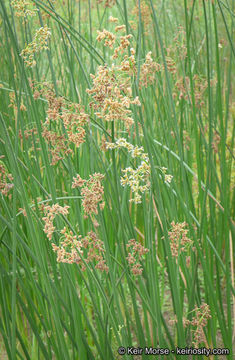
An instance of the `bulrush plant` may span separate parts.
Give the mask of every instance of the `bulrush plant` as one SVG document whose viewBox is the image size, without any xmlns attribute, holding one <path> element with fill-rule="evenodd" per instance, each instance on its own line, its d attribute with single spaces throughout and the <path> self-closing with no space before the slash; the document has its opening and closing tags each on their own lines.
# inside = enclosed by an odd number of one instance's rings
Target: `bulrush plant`
<svg viewBox="0 0 235 360">
<path fill-rule="evenodd" d="M 111 360 L 146 359 L 145 348 L 161 359 L 175 359 L 177 348 L 184 352 L 184 360 L 203 360 L 204 356 L 194 353 L 192 358 L 185 349 L 218 349 L 209 356 L 216 360 L 232 359 L 235 319 L 233 194 L 234 183 L 233 158 L 234 136 L 234 105 L 231 88 L 234 81 L 233 9 L 228 1 L 150 0 L 141 1 L 77 0 L 10 0 L 0 2 L 0 56 L 1 60 L 0 91 L 0 359 L 19 360 Z M 159 353 L 162 349 L 169 350 L 169 355 Z"/>
</svg>

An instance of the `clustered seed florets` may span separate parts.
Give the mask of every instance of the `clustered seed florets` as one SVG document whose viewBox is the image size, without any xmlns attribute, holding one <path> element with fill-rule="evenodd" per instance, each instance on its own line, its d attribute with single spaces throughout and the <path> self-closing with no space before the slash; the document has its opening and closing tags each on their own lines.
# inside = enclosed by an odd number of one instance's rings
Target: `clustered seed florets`
<svg viewBox="0 0 235 360">
<path fill-rule="evenodd" d="M 32 67 L 36 65 L 36 61 L 34 59 L 34 55 L 39 52 L 45 49 L 48 49 L 48 41 L 51 35 L 50 29 L 46 26 L 44 26 L 37 30 L 35 34 L 32 42 L 28 44 L 26 48 L 22 50 L 23 51 L 19 54 L 21 55 L 27 67 Z"/>
<path fill-rule="evenodd" d="M 123 54 L 126 49 L 130 46 L 130 41 L 129 41 L 132 37 L 131 33 L 126 35 L 120 37 L 120 45 L 114 49 L 114 53 L 112 57 L 114 59 L 116 59 L 117 58 L 119 54 Z"/>
<path fill-rule="evenodd" d="M 46 121 L 42 124 L 43 130 L 42 134 L 45 140 L 49 143 L 50 147 L 49 150 L 52 157 L 51 164 L 54 165 L 66 155 L 73 153 L 73 151 L 69 146 L 73 143 L 77 148 L 84 142 L 86 133 L 84 127 L 89 122 L 89 117 L 85 112 L 83 107 L 79 104 L 69 102 L 62 97 L 57 97 L 52 87 L 48 84 L 44 83 L 42 87 L 31 84 L 34 89 L 34 98 L 36 99 L 42 95 L 45 97 L 48 103 L 48 108 L 46 112 L 47 116 Z M 66 129 L 65 133 L 61 133 L 61 124 Z"/>
<path fill-rule="evenodd" d="M 132 78 L 136 73 L 135 49 L 130 48 L 131 57 L 126 54 L 120 60 L 119 64 L 114 64 L 110 67 L 106 66 L 99 66 L 96 75 L 91 74 L 92 82 L 92 89 L 87 89 L 87 93 L 92 96 L 93 100 L 90 105 L 95 111 L 97 117 L 106 121 L 122 121 L 128 131 L 134 122 L 130 105 L 141 105 L 138 97 L 133 98 L 132 93 Z M 133 36 L 129 34 L 128 35 L 120 36 L 119 42 L 119 46 L 115 47 L 116 35 L 104 29 L 103 31 L 98 31 L 97 41 L 104 41 L 104 45 L 114 49 L 112 58 L 115 59 L 120 55 L 121 56 L 127 49 L 130 44 L 129 39 Z M 125 25 L 120 25 L 115 28 L 116 32 L 125 30 Z M 112 22 L 116 21 L 116 19 L 111 17 Z"/>
<path fill-rule="evenodd" d="M 171 231 L 168 232 L 168 234 L 170 241 L 171 253 L 172 251 L 172 256 L 177 257 L 178 257 L 180 251 L 181 252 L 186 252 L 190 247 L 194 252 L 195 248 L 191 246 L 193 245 L 193 240 L 189 239 L 187 235 L 189 230 L 185 228 L 187 226 L 186 222 L 180 223 L 175 223 L 174 220 L 171 224 Z"/>
<path fill-rule="evenodd" d="M 145 254 L 149 252 L 149 249 L 145 248 L 142 244 L 138 242 L 134 239 L 130 239 L 127 245 L 128 251 L 127 261 L 131 268 L 131 272 L 135 275 L 141 275 L 143 270 L 142 266 L 141 265 L 138 261 L 140 261 L 140 257 L 141 259 Z"/>
<path fill-rule="evenodd" d="M 96 263 L 95 268 L 104 271 L 108 272 L 108 268 L 103 257 L 104 249 L 103 242 L 97 238 L 96 234 L 92 231 L 88 232 L 88 234 L 83 239 L 81 235 L 76 235 L 70 230 L 66 227 L 59 231 L 61 236 L 59 240 L 59 245 L 52 243 L 53 251 L 57 253 L 57 262 L 67 263 L 71 264 L 76 263 L 81 265 L 82 270 L 85 270 L 86 268 L 83 262 L 84 260 L 87 264 L 95 261 Z M 58 204 L 55 204 L 51 206 L 44 206 L 43 210 L 45 215 L 42 219 L 45 222 L 44 231 L 51 242 L 52 236 L 55 230 L 55 226 L 53 224 L 56 215 L 61 214 L 65 216 L 68 215 L 68 206 L 63 207 Z"/>
<path fill-rule="evenodd" d="M 114 18 L 113 16 L 110 16 L 108 20 L 109 20 L 110 23 L 117 23 L 118 22 L 118 18 Z"/>
<path fill-rule="evenodd" d="M 112 49 L 114 44 L 116 40 L 116 36 L 112 33 L 105 29 L 102 30 L 104 31 L 97 31 L 98 35 L 96 39 L 97 41 L 102 42 L 100 41 L 105 40 L 104 42 L 104 46 L 110 47 Z"/>
<path fill-rule="evenodd" d="M 195 315 L 193 317 L 191 321 L 187 319 L 184 318 L 183 321 L 185 327 L 190 326 L 190 325 L 194 327 L 193 332 L 193 340 L 192 345 L 196 348 L 198 348 L 200 343 L 206 343 L 206 341 L 203 329 L 207 324 L 209 318 L 211 318 L 210 309 L 208 304 L 205 303 L 200 306 L 200 308 L 196 307 L 193 311 Z"/>
<path fill-rule="evenodd" d="M 97 117 L 106 121 L 122 121 L 128 130 L 134 122 L 132 115 L 132 111 L 129 109 L 131 104 L 136 105 L 141 105 L 138 97 L 134 98 L 132 97 L 131 82 L 131 78 L 126 76 L 125 72 L 130 70 L 130 62 L 125 70 L 123 64 L 119 67 L 113 64 L 111 68 L 104 66 L 99 66 L 96 76 L 91 74 L 93 85 L 91 89 L 87 89 L 87 93 L 92 96 L 94 101 L 89 104 L 94 109 Z"/>
<path fill-rule="evenodd" d="M 107 274 L 109 269 L 108 266 L 107 266 L 103 257 L 104 250 L 104 246 L 103 242 L 99 239 L 97 238 L 96 234 L 92 231 L 90 231 L 87 236 L 83 239 L 82 240 L 82 244 L 84 248 L 88 250 L 86 260 L 85 258 L 86 263 L 91 263 L 94 259 L 97 263 L 95 266 L 95 268 L 100 270 L 103 271 L 101 272 L 106 271 Z M 85 267 L 84 266 L 81 268 L 85 270 Z"/>
<path fill-rule="evenodd" d="M 61 235 L 59 243 L 59 247 L 53 243 L 52 244 L 53 251 L 57 253 L 57 262 L 70 263 L 68 264 L 75 263 L 80 263 L 81 259 L 80 254 L 83 254 L 82 247 L 81 236 L 74 235 L 72 231 L 67 229 L 65 226 L 60 232 Z"/>
<path fill-rule="evenodd" d="M 26 0 L 11 0 L 11 5 L 14 9 L 15 11 L 15 15 L 18 17 L 22 17 L 26 18 L 28 16 L 35 16 L 37 11 L 37 9 L 32 7 L 32 2 L 30 2 Z"/>
<path fill-rule="evenodd" d="M 94 173 L 92 176 L 91 174 L 88 180 L 86 180 L 82 179 L 78 173 L 76 177 L 73 177 L 72 189 L 73 188 L 81 187 L 82 203 L 82 205 L 84 209 L 86 215 L 98 214 L 98 203 L 101 210 L 104 208 L 105 203 L 104 202 L 100 203 L 103 199 L 104 189 L 101 183 L 101 181 L 104 177 L 104 175 L 99 173 Z"/>
<path fill-rule="evenodd" d="M 202 78 L 200 78 L 197 74 L 193 76 L 193 84 L 195 103 L 196 106 L 199 107 L 203 106 L 205 104 L 203 99 L 203 95 L 208 86 L 208 81 Z M 190 100 L 191 103 L 192 101 L 190 94 L 191 93 L 190 88 L 191 86 L 189 77 L 186 76 L 184 79 L 184 77 L 180 77 L 175 83 L 175 91 L 173 95 L 175 99 L 178 95 L 179 100 L 181 99 Z"/>
<path fill-rule="evenodd" d="M 154 83 L 155 79 L 155 75 L 157 71 L 158 72 L 162 70 L 162 69 L 161 65 L 153 61 L 152 56 L 151 57 L 152 53 L 150 50 L 146 56 L 145 62 L 144 63 L 140 68 L 140 74 L 139 87 L 147 87 L 150 83 L 150 85 Z"/>
<path fill-rule="evenodd" d="M 141 203 L 141 196 L 140 194 L 146 192 L 150 187 L 150 167 L 148 155 L 144 151 L 143 147 L 135 146 L 127 142 L 125 138 L 119 138 L 115 143 L 111 143 L 107 142 L 105 147 L 108 149 L 122 148 L 126 148 L 133 158 L 141 158 L 141 163 L 136 169 L 129 167 L 121 171 L 125 174 L 121 178 L 121 185 L 124 186 L 129 185 L 134 195 L 134 198 L 129 200 L 134 202 L 136 204 Z"/>
<path fill-rule="evenodd" d="M 13 181 L 13 177 L 12 174 L 7 172 L 5 165 L 4 166 L 1 162 L 0 165 L 0 192 L 5 196 L 7 196 L 9 191 L 14 187 Z"/>
<path fill-rule="evenodd" d="M 132 13 L 135 17 L 135 21 L 132 21 L 130 22 L 133 29 L 136 29 L 139 19 L 139 12 L 141 12 L 141 20 L 143 24 L 146 31 L 144 32 L 146 33 L 148 32 L 148 28 L 151 23 L 151 11 L 149 6 L 146 2 L 142 0 L 140 3 L 140 7 L 138 0 L 136 1 L 136 5 L 133 8 Z"/>
<path fill-rule="evenodd" d="M 44 231 L 50 241 L 52 238 L 53 233 L 55 230 L 55 225 L 54 227 L 53 222 L 54 220 L 56 215 L 60 214 L 63 215 L 67 215 L 68 213 L 69 206 L 65 206 L 63 207 L 58 204 L 53 204 L 52 206 L 46 205 L 48 206 L 44 206 L 44 212 L 45 216 L 41 219 L 45 222 L 44 229 Z"/>
</svg>

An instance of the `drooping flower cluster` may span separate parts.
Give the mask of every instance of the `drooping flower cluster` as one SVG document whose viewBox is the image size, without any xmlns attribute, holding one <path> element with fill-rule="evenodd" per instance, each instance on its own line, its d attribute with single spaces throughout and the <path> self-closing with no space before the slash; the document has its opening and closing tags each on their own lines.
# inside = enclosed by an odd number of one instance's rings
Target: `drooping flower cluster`
<svg viewBox="0 0 235 360">
<path fill-rule="evenodd" d="M 103 209 L 105 204 L 103 200 L 104 189 L 101 183 L 101 181 L 104 177 L 104 175 L 99 173 L 95 173 L 92 175 L 90 175 L 88 180 L 85 180 L 81 178 L 79 174 L 77 174 L 77 176 L 73 178 L 72 188 L 74 188 L 81 187 L 82 203 L 82 205 L 84 209 L 86 215 L 98 214 L 98 203 L 101 210 Z"/>
<path fill-rule="evenodd" d="M 14 9 L 15 11 L 15 15 L 18 17 L 22 17 L 26 18 L 28 16 L 35 16 L 37 11 L 37 9 L 32 6 L 32 2 L 25 0 L 11 0 L 11 5 Z"/>
<path fill-rule="evenodd" d="M 149 33 L 148 32 L 149 25 L 151 24 L 151 11 L 149 6 L 146 2 L 142 0 L 140 3 L 140 7 L 138 0 L 136 1 L 136 5 L 133 7 L 132 14 L 134 15 L 135 19 L 134 21 L 130 21 L 132 28 L 135 29 L 137 28 L 137 25 L 139 21 L 139 11 L 141 14 L 141 19 L 142 23 L 144 26 L 145 30 L 145 34 Z"/>
<path fill-rule="evenodd" d="M 51 164 L 54 165 L 66 155 L 73 153 L 73 151 L 70 147 L 70 144 L 74 144 L 78 148 L 85 140 L 85 126 L 89 120 L 89 116 L 86 114 L 82 105 L 76 103 L 72 103 L 66 100 L 62 97 L 57 97 L 52 87 L 48 84 L 45 83 L 41 85 L 39 84 L 31 84 L 34 90 L 34 98 L 36 99 L 43 95 L 48 102 L 47 115 L 46 121 L 42 123 L 43 131 L 43 137 L 48 143 L 50 152 L 52 157 Z M 65 131 L 62 130 L 64 126 Z"/>
<path fill-rule="evenodd" d="M 206 340 L 203 328 L 207 325 L 208 319 L 211 318 L 210 309 L 208 304 L 204 303 L 199 308 L 197 307 L 192 311 L 194 315 L 191 321 L 187 319 L 184 319 L 184 325 L 185 327 L 189 326 L 193 326 L 193 339 L 192 344 L 195 348 L 199 348 L 200 343 L 207 343 Z"/>
<path fill-rule="evenodd" d="M 191 246 L 193 245 L 193 240 L 189 239 L 187 235 L 189 230 L 185 228 L 187 226 L 186 222 L 180 223 L 175 223 L 174 220 L 171 224 L 171 231 L 168 232 L 168 234 L 170 241 L 171 253 L 172 251 L 172 256 L 177 257 L 179 257 L 178 256 L 180 252 L 185 252 L 190 248 L 192 248 L 192 250 L 195 250 L 195 248 Z"/>
<path fill-rule="evenodd" d="M 116 40 L 116 36 L 112 33 L 105 29 L 102 30 L 104 31 L 97 31 L 98 35 L 96 39 L 96 40 L 100 42 L 104 40 L 104 46 L 110 47 L 112 49 L 114 44 Z"/>
<path fill-rule="evenodd" d="M 191 86 L 189 77 L 185 76 L 187 77 L 179 77 L 175 83 L 175 90 L 173 94 L 174 98 L 178 97 L 180 101 L 180 99 L 184 99 L 188 101 L 192 102 L 191 93 Z M 204 105 L 204 93 L 206 90 L 208 86 L 208 84 L 207 80 L 200 77 L 197 74 L 193 76 L 193 89 L 195 101 L 195 106 L 200 107 Z M 212 86 L 215 82 L 215 80 L 214 79 L 211 83 Z"/>
<path fill-rule="evenodd" d="M 114 53 L 112 57 L 114 59 L 118 58 L 119 54 L 123 54 L 126 49 L 130 46 L 130 40 L 132 37 L 131 33 L 126 35 L 120 37 L 120 45 L 114 49 Z M 119 28 L 121 27 L 117 28 L 116 26 L 116 31 L 121 29 Z"/>
<path fill-rule="evenodd" d="M 82 248 L 81 235 L 78 236 L 73 234 L 73 232 L 65 227 L 60 231 L 61 236 L 58 247 L 56 244 L 52 243 L 52 245 L 53 251 L 57 253 L 57 262 L 70 263 L 68 264 L 76 263 L 80 263 L 81 259 L 80 254 L 83 254 Z"/>
<path fill-rule="evenodd" d="M 9 191 L 14 187 L 13 181 L 13 177 L 11 173 L 8 173 L 4 164 L 0 162 L 0 192 L 5 196 L 7 196 Z"/>
<path fill-rule="evenodd" d="M 69 206 L 65 206 L 63 207 L 56 203 L 51 206 L 50 205 L 44 206 L 44 214 L 45 216 L 41 219 L 43 220 L 45 224 L 44 227 L 44 231 L 50 241 L 52 238 L 52 236 L 55 230 L 55 225 L 54 227 L 53 222 L 54 220 L 56 215 L 60 214 L 65 216 L 66 215 L 68 214 L 68 210 Z"/>
<path fill-rule="evenodd" d="M 121 121 L 128 130 L 133 123 L 132 112 L 130 109 L 130 105 L 141 105 L 138 97 L 134 98 L 132 97 L 131 78 L 126 76 L 126 72 L 130 70 L 130 64 L 128 61 L 128 67 L 124 69 L 124 63 L 122 63 L 120 67 L 113 64 L 111 68 L 104 66 L 99 66 L 96 76 L 91 74 L 93 85 L 91 89 L 87 89 L 87 93 L 93 97 L 93 101 L 89 104 L 95 111 L 95 115 L 99 118 L 109 122 L 112 121 Z"/>
<path fill-rule="evenodd" d="M 150 187 L 150 167 L 148 155 L 144 151 L 143 147 L 135 146 L 127 142 L 125 138 L 120 138 L 114 143 L 106 143 L 106 149 L 126 148 L 131 155 L 132 158 L 138 158 L 142 161 L 139 166 L 135 168 L 129 167 L 121 171 L 125 174 L 121 177 L 121 185 L 124 186 L 129 185 L 134 195 L 134 198 L 129 200 L 134 202 L 136 204 L 141 203 L 141 194 L 148 190 Z"/>
<path fill-rule="evenodd" d="M 135 275 L 141 275 L 143 270 L 143 269 L 140 263 L 139 262 L 142 257 L 147 253 L 149 252 L 149 249 L 145 248 L 142 244 L 138 242 L 134 239 L 130 239 L 127 245 L 128 251 L 127 261 L 131 268 L 131 272 Z"/>
<path fill-rule="evenodd" d="M 59 231 L 60 235 L 59 244 L 52 243 L 53 250 L 57 255 L 57 262 L 67 263 L 69 264 L 76 263 L 81 265 L 82 270 L 86 269 L 85 265 L 83 261 L 87 263 L 96 263 L 95 268 L 104 271 L 108 272 L 108 267 L 106 264 L 103 256 L 104 250 L 103 242 L 97 238 L 96 234 L 92 231 L 88 232 L 88 234 L 83 239 L 81 235 L 76 235 L 70 230 L 66 226 L 63 229 Z M 58 204 L 55 204 L 51 206 L 44 206 L 43 209 L 45 216 L 41 219 L 45 222 L 44 231 L 50 241 L 52 240 L 52 235 L 56 229 L 53 223 L 56 215 L 60 214 L 65 216 L 68 215 L 68 206 L 63 207 Z"/>
<path fill-rule="evenodd" d="M 82 239 L 81 241 L 84 249 L 84 254 L 86 251 L 86 258 L 85 260 L 87 264 L 95 261 L 96 263 L 95 268 L 98 269 L 103 272 L 104 270 L 107 274 L 109 269 L 103 257 L 104 250 L 104 246 L 103 242 L 99 239 L 97 238 L 96 234 L 92 231 L 90 231 L 87 236 Z M 85 269 L 85 266 L 83 264 L 82 269 L 86 270 Z"/>
<path fill-rule="evenodd" d="M 150 85 L 154 83 L 155 79 L 155 75 L 157 71 L 158 72 L 162 70 L 162 69 L 161 65 L 152 60 L 152 53 L 151 51 L 147 53 L 146 58 L 144 64 L 141 65 L 140 70 L 140 74 L 139 87 L 147 87 L 150 83 Z"/>
<path fill-rule="evenodd" d="M 131 55 L 130 56 L 126 53 L 129 46 L 132 35 L 124 35 L 119 37 L 111 32 L 105 29 L 98 32 L 97 41 L 103 41 L 105 46 L 113 50 L 112 59 L 118 59 L 117 64 L 112 64 L 110 68 L 109 65 L 99 66 L 96 75 L 91 74 L 92 82 L 92 89 L 87 89 L 87 93 L 92 96 L 93 100 L 90 105 L 94 110 L 97 117 L 106 121 L 121 121 L 128 130 L 134 122 L 130 105 L 141 105 L 138 97 L 132 97 L 132 78 L 136 73 L 135 49 L 131 48 L 130 51 Z M 115 32 L 125 31 L 125 25 L 119 25 L 115 27 Z M 111 17 L 110 22 L 116 22 L 117 19 Z M 116 46 L 116 39 L 120 42 Z"/>
<path fill-rule="evenodd" d="M 45 25 L 45 26 L 38 29 L 35 34 L 32 42 L 27 45 L 25 49 L 24 48 L 20 54 L 21 55 L 27 67 L 32 67 L 36 65 L 36 61 L 34 59 L 34 55 L 39 52 L 43 50 L 48 49 L 48 41 L 51 35 L 50 29 Z"/>
</svg>

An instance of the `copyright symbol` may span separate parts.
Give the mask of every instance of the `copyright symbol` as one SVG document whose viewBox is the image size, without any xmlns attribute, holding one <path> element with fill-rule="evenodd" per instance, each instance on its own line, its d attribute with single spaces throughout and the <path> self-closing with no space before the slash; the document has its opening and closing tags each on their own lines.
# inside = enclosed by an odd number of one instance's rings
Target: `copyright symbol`
<svg viewBox="0 0 235 360">
<path fill-rule="evenodd" d="M 124 355 L 126 352 L 126 351 L 125 347 L 120 347 L 118 348 L 118 352 L 120 355 Z"/>
</svg>

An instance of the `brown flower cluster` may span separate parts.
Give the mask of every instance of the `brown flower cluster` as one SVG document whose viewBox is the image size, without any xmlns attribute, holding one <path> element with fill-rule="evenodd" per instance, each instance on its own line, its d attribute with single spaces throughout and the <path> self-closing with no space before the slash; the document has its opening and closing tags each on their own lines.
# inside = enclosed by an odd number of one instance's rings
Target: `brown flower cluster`
<svg viewBox="0 0 235 360">
<path fill-rule="evenodd" d="M 21 130 L 19 130 L 19 137 L 22 141 L 24 137 L 27 141 L 31 136 L 32 136 L 37 134 L 37 130 L 34 126 L 33 128 L 24 130 L 23 134 Z M 24 136 L 23 135 L 24 132 Z"/>
<path fill-rule="evenodd" d="M 100 201 L 104 200 L 103 199 L 104 189 L 101 183 L 101 181 L 104 177 L 104 175 L 99 173 L 95 173 L 92 175 L 90 175 L 88 180 L 85 180 L 81 178 L 79 174 L 77 174 L 77 176 L 73 178 L 72 188 L 74 188 L 81 187 L 82 203 L 82 205 L 84 209 L 86 215 L 98 214 L 98 203 L 101 210 L 103 210 L 105 203 Z"/>
<path fill-rule="evenodd" d="M 60 231 L 61 236 L 58 246 L 52 242 L 53 251 L 57 253 L 57 262 L 67 263 L 70 264 L 75 263 L 81 266 L 82 271 L 86 271 L 86 267 L 83 261 L 85 261 L 87 264 L 92 263 L 96 263 L 95 268 L 100 270 L 101 272 L 105 271 L 107 274 L 109 269 L 107 265 L 103 256 L 104 250 L 103 242 L 97 238 L 96 234 L 92 230 L 83 239 L 81 235 L 75 235 L 65 227 Z"/>
<path fill-rule="evenodd" d="M 126 26 L 124 25 L 119 25 L 115 27 L 115 32 L 122 31 L 126 31 Z"/>
<path fill-rule="evenodd" d="M 221 139 L 221 138 L 218 132 L 216 131 L 214 131 L 213 136 L 212 147 L 212 148 L 217 155 L 218 151 L 218 147 L 220 143 Z"/>
<path fill-rule="evenodd" d="M 118 58 L 119 54 L 123 54 L 126 49 L 130 46 L 130 41 L 129 41 L 132 37 L 131 33 L 120 37 L 120 45 L 114 49 L 114 53 L 112 57 L 114 59 Z M 120 28 L 120 27 L 118 28 L 119 30 Z M 117 29 L 117 27 L 115 28 Z"/>
<path fill-rule="evenodd" d="M 108 267 L 105 262 L 103 255 L 104 253 L 104 249 L 103 242 L 97 238 L 96 234 L 92 231 L 88 232 L 88 234 L 83 239 L 81 235 L 76 235 L 70 230 L 65 226 L 60 232 L 59 246 L 52 242 L 53 251 L 57 253 L 57 262 L 70 263 L 68 264 L 76 263 L 81 265 L 82 270 L 85 270 L 86 268 L 83 262 L 84 261 L 88 264 L 94 262 L 96 263 L 95 268 L 104 271 L 108 272 Z M 65 216 L 68 215 L 68 206 L 63 207 L 58 204 L 55 204 L 51 206 L 44 206 L 43 209 L 45 216 L 41 219 L 45 222 L 44 231 L 50 241 L 52 240 L 52 236 L 55 230 L 55 226 L 52 224 L 57 214 L 61 214 Z"/>
<path fill-rule="evenodd" d="M 98 4 L 100 4 L 104 3 L 104 6 L 107 7 L 112 7 L 114 4 L 115 6 L 116 0 L 97 0 Z"/>
<path fill-rule="evenodd" d="M 82 106 L 78 104 L 72 103 L 68 103 L 67 102 L 66 107 L 62 108 L 62 112 L 60 117 L 67 131 L 68 138 L 70 142 L 71 142 L 77 147 L 79 147 L 85 140 L 85 131 L 84 126 L 88 123 L 89 119 L 89 117 L 85 112 Z"/>
<path fill-rule="evenodd" d="M 138 0 L 137 0 L 135 5 L 132 11 L 133 16 L 134 14 L 135 20 L 133 21 L 131 21 L 131 25 L 134 30 L 138 27 L 137 26 L 139 19 L 139 12 L 141 12 L 141 20 L 144 26 L 146 35 L 148 33 L 148 29 L 151 22 L 151 12 L 150 8 L 146 2 L 145 1 L 141 1 L 140 4 L 140 8 L 139 5 Z"/>
<path fill-rule="evenodd" d="M 44 227 L 44 231 L 50 241 L 52 238 L 53 232 L 55 231 L 55 227 L 53 224 L 54 218 L 55 220 L 56 215 L 60 214 L 65 216 L 66 215 L 68 214 L 68 210 L 69 206 L 65 206 L 63 207 L 56 203 L 51 206 L 47 205 L 48 206 L 44 206 L 44 214 L 45 216 L 41 219 L 43 220 L 45 224 Z"/>
<path fill-rule="evenodd" d="M 180 99 L 185 98 L 183 99 L 188 100 L 189 98 L 189 91 L 188 93 L 190 86 L 190 81 L 189 77 L 186 76 L 185 78 L 181 77 L 179 77 L 175 83 L 175 90 L 178 92 L 174 92 L 173 95 L 174 98 L 178 97 Z"/>
<path fill-rule="evenodd" d="M 200 306 L 200 308 L 196 307 L 193 311 L 194 315 L 191 321 L 187 319 L 184 319 L 184 326 L 186 327 L 191 325 L 194 329 L 193 330 L 193 340 L 192 345 L 196 348 L 200 347 L 199 346 L 201 342 L 207 344 L 204 332 L 204 330 L 203 330 L 206 326 L 209 318 L 211 318 L 210 309 L 208 304 L 205 303 Z"/>
<path fill-rule="evenodd" d="M 172 59 L 172 61 L 176 60 L 176 62 L 180 64 L 187 56 L 186 36 L 186 33 L 183 27 L 183 26 L 180 25 L 177 30 L 176 33 L 175 37 L 173 38 L 173 42 L 167 49 L 166 47 L 167 55 L 168 57 Z"/>
<path fill-rule="evenodd" d="M 146 56 L 145 62 L 142 66 L 141 64 L 140 73 L 139 87 L 143 87 L 141 86 L 147 87 L 149 83 L 150 84 L 153 84 L 155 80 L 155 76 L 156 72 L 162 71 L 160 70 L 162 69 L 161 65 L 153 61 L 152 56 L 151 57 L 152 53 L 150 50 Z"/>
<path fill-rule="evenodd" d="M 25 0 L 11 0 L 11 5 L 15 11 L 15 15 L 18 17 L 22 17 L 26 18 L 28 16 L 35 16 L 37 12 L 37 9 L 32 6 L 33 3 L 29 1 Z"/>
<path fill-rule="evenodd" d="M 194 75 L 193 79 L 194 83 L 194 88 L 195 102 L 197 107 L 201 107 L 205 104 L 204 99 L 204 93 L 208 86 L 208 81 L 202 78 L 197 75 Z"/>
<path fill-rule="evenodd" d="M 96 39 L 96 40 L 100 42 L 104 40 L 104 46 L 110 47 L 112 50 L 114 43 L 115 45 L 116 37 L 113 33 L 112 33 L 105 29 L 102 30 L 104 31 L 97 31 L 98 35 Z"/>
<path fill-rule="evenodd" d="M 166 59 L 167 70 L 174 76 L 175 76 L 177 72 L 177 68 L 176 63 L 174 59 L 175 58 L 169 57 L 171 56 L 166 56 L 165 61 Z"/>
<path fill-rule="evenodd" d="M 40 52 L 45 49 L 48 49 L 48 41 L 51 35 L 50 30 L 47 26 L 44 26 L 37 30 L 35 34 L 32 42 L 28 44 L 26 48 L 22 50 L 23 51 L 19 54 L 21 55 L 27 67 L 32 67 L 36 65 L 36 61 L 34 59 L 34 55 L 39 52 Z"/>
<path fill-rule="evenodd" d="M 99 66 L 96 76 L 91 74 L 93 85 L 91 89 L 87 89 L 87 93 L 92 96 L 94 101 L 89 104 L 95 111 L 97 117 L 106 121 L 122 121 L 128 130 L 133 123 L 132 112 L 130 109 L 130 105 L 140 105 L 139 98 L 132 98 L 131 79 L 128 75 L 127 77 L 125 72 L 130 71 L 131 64 L 129 61 L 127 67 L 124 67 L 124 62 L 122 62 L 121 67 L 113 65 L 110 69 L 106 66 Z M 127 59 L 124 60 L 126 63 Z"/>
<path fill-rule="evenodd" d="M 49 149 L 51 156 L 51 165 L 55 165 L 58 161 L 62 160 L 64 156 L 68 156 L 67 155 L 72 153 L 72 150 L 68 147 L 69 145 L 65 135 L 64 134 L 60 135 L 59 135 L 54 131 L 49 130 L 46 128 L 44 128 L 42 134 L 45 140 L 49 143 L 50 147 Z"/>
<path fill-rule="evenodd" d="M 149 252 L 149 249 L 146 248 L 134 239 L 130 239 L 127 245 L 128 251 L 127 261 L 131 268 L 131 272 L 135 275 L 141 275 L 143 270 L 143 269 L 140 263 L 139 262 L 140 260 L 145 254 Z"/>
<path fill-rule="evenodd" d="M 114 18 L 113 16 L 110 16 L 108 20 L 109 20 L 110 23 L 118 23 L 118 18 Z"/>
<path fill-rule="evenodd" d="M 199 75 L 194 75 L 193 78 L 193 86 L 196 106 L 199 107 L 203 106 L 205 103 L 203 99 L 204 97 L 204 93 L 208 86 L 208 82 L 204 79 L 198 76 Z M 190 81 L 189 77 L 186 76 L 185 78 L 181 77 L 175 82 L 175 91 L 173 94 L 174 98 L 178 97 L 180 99 L 190 100 L 191 103 L 192 101 L 191 97 L 190 92 L 191 94 L 190 87 Z M 214 82 L 213 80 L 212 84 L 213 86 Z"/>
<path fill-rule="evenodd" d="M 94 261 L 98 263 L 95 266 L 95 268 L 100 270 L 103 271 L 101 272 L 106 271 L 107 274 L 109 269 L 103 257 L 104 250 L 104 246 L 103 242 L 99 239 L 97 238 L 96 234 L 92 231 L 90 231 L 86 237 L 82 239 L 82 244 L 84 249 L 87 249 L 86 260 L 85 258 L 86 263 L 90 263 Z M 83 269 L 85 270 L 84 264 L 82 268 Z"/>
<path fill-rule="evenodd" d="M 177 258 L 180 252 L 186 252 L 191 247 L 193 251 L 196 248 L 192 247 L 193 241 L 189 239 L 187 235 L 189 230 L 185 228 L 187 226 L 186 222 L 180 223 L 175 223 L 174 220 L 171 224 L 171 231 L 167 232 L 170 240 L 170 244 L 172 255 L 173 256 Z"/>
<path fill-rule="evenodd" d="M 51 85 L 46 83 L 36 85 L 32 83 L 31 84 L 34 90 L 34 98 L 36 99 L 41 96 L 45 97 L 48 103 L 47 116 L 46 121 L 42 124 L 43 130 L 43 136 L 50 146 L 49 150 L 52 157 L 51 164 L 54 165 L 66 155 L 73 153 L 73 151 L 70 147 L 70 144 L 74 144 L 78 148 L 85 140 L 85 135 L 86 133 L 84 127 L 89 122 L 89 117 L 85 112 L 83 107 L 79 104 L 72 103 L 66 100 L 62 97 L 57 97 Z M 64 126 L 65 132 L 62 131 Z"/>
<path fill-rule="evenodd" d="M 5 165 L 2 163 L 0 163 L 0 192 L 5 196 L 7 196 L 9 191 L 14 187 L 13 181 L 13 177 L 12 174 L 7 172 Z"/>
<path fill-rule="evenodd" d="M 81 259 L 80 254 L 82 255 L 83 253 L 82 248 L 81 235 L 78 236 L 73 234 L 73 232 L 68 230 L 65 226 L 60 232 L 61 236 L 59 242 L 59 246 L 53 243 L 52 244 L 53 251 L 57 253 L 57 262 L 70 263 L 68 264 L 77 263 L 81 263 Z"/>
<path fill-rule="evenodd" d="M 132 93 L 132 82 L 133 78 L 136 73 L 136 68 L 135 51 L 132 47 L 130 50 L 130 57 L 127 53 L 127 50 L 130 45 L 130 40 L 132 36 L 131 34 L 120 36 L 120 37 L 104 29 L 101 33 L 99 30 L 97 40 L 100 41 L 104 41 L 104 45 L 113 49 L 112 55 L 112 59 L 117 59 L 116 63 L 108 67 L 108 65 L 103 66 L 99 66 L 96 75 L 91 74 L 92 82 L 92 89 L 87 89 L 87 93 L 92 96 L 93 100 L 90 105 L 94 110 L 97 117 L 106 121 L 121 121 L 128 131 L 134 122 L 130 105 L 141 105 L 138 97 L 133 98 Z M 116 32 L 122 31 L 126 30 L 124 25 L 119 25 L 114 28 Z M 117 19 L 111 17 L 110 22 L 115 23 Z M 118 41 L 118 45 L 114 44 Z"/>
</svg>

